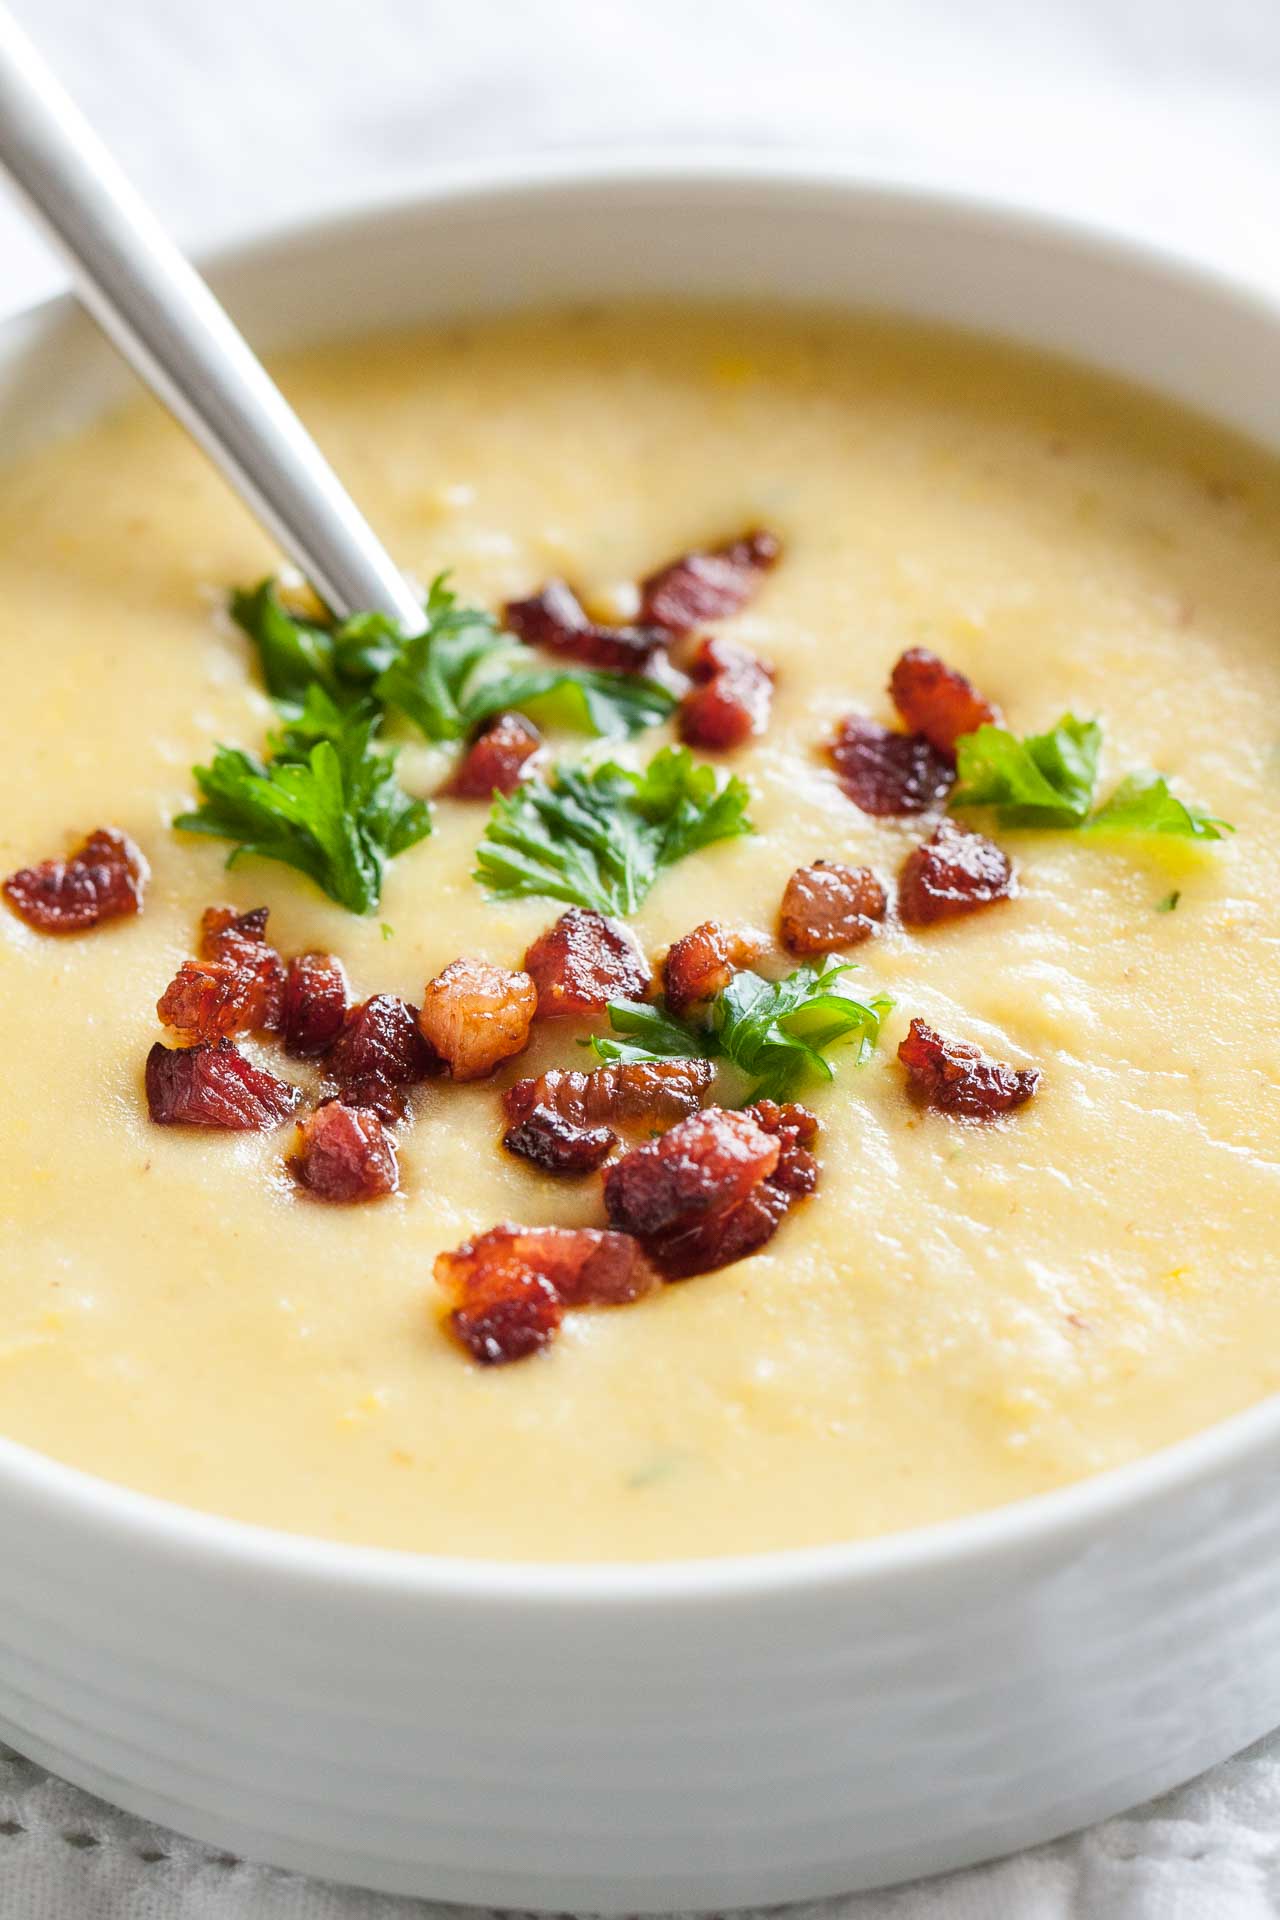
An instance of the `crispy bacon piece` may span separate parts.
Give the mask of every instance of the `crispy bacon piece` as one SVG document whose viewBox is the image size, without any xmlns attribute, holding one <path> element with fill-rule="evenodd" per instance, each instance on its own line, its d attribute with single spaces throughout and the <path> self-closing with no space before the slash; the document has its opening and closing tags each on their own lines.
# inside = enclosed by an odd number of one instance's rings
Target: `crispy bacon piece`
<svg viewBox="0 0 1280 1920">
<path fill-rule="evenodd" d="M 542 736 L 534 725 L 518 713 L 505 712 L 497 715 L 469 746 L 445 791 L 453 797 L 488 801 L 494 793 L 511 794 L 531 770 L 530 763 L 542 748 Z"/>
<path fill-rule="evenodd" d="M 940 754 L 953 762 L 957 738 L 987 723 L 999 723 L 999 711 L 979 693 L 966 677 L 950 667 L 929 649 L 913 648 L 903 653 L 893 668 L 890 680 L 890 694 L 907 728 L 923 735 Z"/>
<path fill-rule="evenodd" d="M 503 626 L 526 643 L 616 673 L 645 673 L 655 654 L 667 647 L 671 635 L 656 626 L 613 626 L 592 621 L 573 590 L 563 580 L 553 579 L 535 596 L 507 603 L 503 615 Z"/>
<path fill-rule="evenodd" d="M 200 1043 L 186 1048 L 170 1049 L 157 1041 L 148 1054 L 145 1071 L 146 1094 L 151 1121 L 163 1125 L 186 1124 L 240 1131 L 264 1131 L 280 1123 L 293 1112 L 301 1097 L 299 1089 L 253 1064 L 226 1039 L 212 1044 Z"/>
<path fill-rule="evenodd" d="M 972 912 L 1016 894 L 1017 886 L 1010 860 L 996 844 L 981 834 L 964 830 L 948 819 L 942 820 L 929 841 L 915 848 L 904 862 L 899 881 L 899 911 L 904 922 L 913 925 L 925 925 Z"/>
<path fill-rule="evenodd" d="M 265 906 L 240 915 L 228 907 L 206 908 L 201 920 L 200 959 L 184 961 L 157 1004 L 159 1020 L 192 1041 L 210 1042 L 239 1033 L 277 1031 L 281 1024 L 286 975 L 280 956 L 264 938 L 269 911 Z"/>
<path fill-rule="evenodd" d="M 348 1107 L 370 1108 L 384 1122 L 393 1122 L 403 1117 L 406 1087 L 425 1076 L 441 1071 L 441 1065 L 419 1032 L 416 1010 L 397 996 L 382 993 L 351 1007 L 325 1061 L 326 1074 L 338 1097 Z"/>
<path fill-rule="evenodd" d="M 600 1166 L 618 1140 L 613 1126 L 637 1121 L 653 1126 L 669 1124 L 695 1111 L 715 1075 L 711 1061 L 674 1059 L 651 1062 L 614 1063 L 587 1073 L 557 1069 L 516 1083 L 503 1095 L 504 1110 L 511 1124 L 502 1142 L 507 1149 L 552 1173 L 582 1173 Z"/>
<path fill-rule="evenodd" d="M 877 817 L 923 813 L 943 801 L 955 779 L 954 766 L 933 748 L 923 734 L 894 732 L 861 715 L 851 715 L 842 721 L 827 751 L 845 793 L 862 811 Z"/>
<path fill-rule="evenodd" d="M 690 552 L 646 578 L 641 585 L 641 620 L 675 634 L 686 633 L 708 621 L 725 618 L 739 611 L 755 593 L 762 576 L 775 565 L 782 552 L 780 539 L 764 529 L 757 529 L 711 550 Z"/>
<path fill-rule="evenodd" d="M 759 1249 L 770 1238 L 795 1198 L 816 1186 L 818 1167 L 809 1147 L 818 1127 L 814 1117 L 801 1107 L 762 1102 L 756 1108 L 733 1112 L 711 1107 L 678 1124 L 658 1141 L 636 1149 L 615 1163 L 604 1175 L 605 1206 L 612 1225 L 633 1233 L 666 1280 L 685 1278 L 727 1265 Z"/>
<path fill-rule="evenodd" d="M 768 1180 L 793 1195 L 809 1194 L 817 1187 L 820 1165 L 811 1149 L 819 1129 L 817 1118 L 811 1111 L 798 1103 L 779 1104 L 769 1100 L 760 1100 L 750 1109 L 762 1129 L 780 1140 L 779 1162 Z"/>
<path fill-rule="evenodd" d="M 887 901 L 883 886 L 869 868 L 853 869 L 821 858 L 810 865 L 794 870 L 787 883 L 780 908 L 780 931 L 783 944 L 796 956 L 827 952 L 856 944 L 872 936 L 885 914 Z"/>
<path fill-rule="evenodd" d="M 563 1321 L 564 1306 L 550 1281 L 535 1271 L 514 1262 L 483 1269 L 467 1286 L 464 1303 L 451 1311 L 448 1323 L 459 1342 L 479 1364 L 487 1366 L 507 1364 L 528 1357 L 550 1345 Z"/>
<path fill-rule="evenodd" d="M 590 1126 L 639 1122 L 655 1126 L 668 1125 L 696 1111 L 716 1072 L 710 1060 L 674 1058 L 647 1062 L 611 1063 L 590 1072 L 556 1069 L 514 1083 L 503 1096 L 504 1111 L 513 1124 L 521 1121 L 543 1104 L 577 1126 Z"/>
<path fill-rule="evenodd" d="M 766 729 L 772 704 L 774 668 L 744 648 L 724 639 L 708 638 L 701 642 L 687 670 L 696 684 L 682 699 L 677 719 L 681 738 L 689 745 L 709 750 L 732 750 Z"/>
<path fill-rule="evenodd" d="M 482 1365 L 504 1364 L 545 1348 L 556 1333 L 566 1306 L 626 1304 L 657 1285 L 657 1276 L 628 1235 L 596 1229 L 526 1228 L 503 1224 L 453 1250 L 439 1255 L 435 1264 L 435 1279 L 456 1303 L 449 1320 L 456 1337 Z"/>
<path fill-rule="evenodd" d="M 149 864 L 131 837 L 116 828 L 96 829 L 67 858 L 54 858 L 10 874 L 3 882 L 3 892 L 13 910 L 30 926 L 43 933 L 68 934 L 87 930 L 106 920 L 136 914 L 141 910 L 145 887 L 150 875 Z"/>
<path fill-rule="evenodd" d="M 346 975 L 340 961 L 332 954 L 312 951 L 289 960 L 283 993 L 282 1024 L 286 1052 L 298 1058 L 316 1057 L 326 1052 L 341 1031 L 347 1011 L 349 998 Z"/>
<path fill-rule="evenodd" d="M 333 1100 L 325 1102 L 299 1122 L 297 1150 L 289 1163 L 299 1182 L 317 1197 L 330 1202 L 349 1203 L 362 1202 L 394 1193 L 398 1186 L 398 1162 L 394 1143 L 376 1112 Z"/>
<path fill-rule="evenodd" d="M 220 960 L 235 954 L 240 944 L 263 945 L 270 909 L 265 905 L 239 913 L 231 906 L 210 906 L 203 911 L 200 924 L 199 957 L 206 960 Z"/>
<path fill-rule="evenodd" d="M 970 1044 L 945 1038 L 916 1017 L 897 1052 L 906 1070 L 913 1088 L 928 1105 L 951 1115 L 976 1119 L 990 1119 L 1017 1108 L 1029 1100 L 1037 1090 L 1042 1074 L 1035 1068 L 1018 1069 L 990 1059 Z"/>
<path fill-rule="evenodd" d="M 634 935 L 622 922 L 594 911 L 570 908 L 528 948 L 523 963 L 537 990 L 537 1018 L 584 1015 L 601 1012 L 610 1001 L 645 998 L 652 983 L 651 971 Z"/>
<path fill-rule="evenodd" d="M 751 1112 L 709 1107 L 681 1122 L 661 1138 L 633 1151 L 611 1168 L 605 1182 L 606 1207 L 613 1225 L 646 1239 L 670 1233 L 708 1214 L 734 1204 L 776 1168 L 780 1151 L 778 1140 L 765 1132 Z"/>
<path fill-rule="evenodd" d="M 481 960 L 466 957 L 455 960 L 426 985 L 419 1020 L 420 1031 L 457 1081 L 479 1079 L 526 1046 L 538 999 L 536 984 L 528 973 L 506 969 Z"/>
<path fill-rule="evenodd" d="M 681 1014 L 723 990 L 737 971 L 752 964 L 767 944 L 763 936 L 752 931 L 727 929 L 714 921 L 706 921 L 672 944 L 667 954 L 664 967 L 664 990 L 667 1004 L 674 1013 Z"/>
<path fill-rule="evenodd" d="M 503 1145 L 509 1151 L 551 1174 L 579 1175 L 599 1169 L 617 1140 L 617 1134 L 608 1126 L 583 1126 L 565 1118 L 550 1104 L 537 1104 L 504 1134 Z"/>
</svg>

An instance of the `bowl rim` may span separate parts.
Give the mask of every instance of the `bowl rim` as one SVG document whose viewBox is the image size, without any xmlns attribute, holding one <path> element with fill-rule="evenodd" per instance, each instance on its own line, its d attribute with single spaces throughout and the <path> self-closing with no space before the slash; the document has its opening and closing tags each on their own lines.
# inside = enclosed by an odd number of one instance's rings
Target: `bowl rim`
<svg viewBox="0 0 1280 1920">
<path fill-rule="evenodd" d="M 947 1520 L 867 1538 L 733 1555 L 662 1560 L 532 1561 L 438 1554 L 346 1542 L 236 1519 L 130 1488 L 0 1434 L 0 1501 L 10 1494 L 75 1522 L 86 1538 L 113 1534 L 117 1543 L 215 1576 L 220 1571 L 416 1601 L 464 1599 L 472 1606 L 588 1604 L 594 1610 L 729 1602 L 819 1589 L 870 1590 L 888 1581 L 1015 1561 L 1049 1548 L 1069 1552 L 1103 1527 L 1253 1463 L 1280 1441 L 1279 1393 L 1132 1461 L 1049 1490 Z M 887 218 L 967 226 L 1118 268 L 1157 274 L 1173 288 L 1214 297 L 1275 329 L 1280 349 L 1280 295 L 1264 281 L 1138 236 L 1116 223 L 1047 210 L 1022 199 L 947 187 L 822 154 L 718 147 L 714 150 L 582 149 L 569 154 L 512 155 L 430 168 L 386 191 L 339 206 L 215 236 L 193 254 L 202 271 L 231 277 L 290 249 L 347 241 L 430 208 L 643 193 L 656 187 L 733 200 L 760 193 L 799 200 L 850 199 Z M 21 329 L 44 333 L 80 312 L 74 294 L 61 291 L 0 314 L 0 335 Z"/>
</svg>

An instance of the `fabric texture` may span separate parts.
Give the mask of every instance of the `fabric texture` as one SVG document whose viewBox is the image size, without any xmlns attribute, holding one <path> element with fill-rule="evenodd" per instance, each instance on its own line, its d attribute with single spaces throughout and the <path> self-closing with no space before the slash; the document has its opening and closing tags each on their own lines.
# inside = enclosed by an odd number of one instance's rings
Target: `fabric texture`
<svg viewBox="0 0 1280 1920">
<path fill-rule="evenodd" d="M 409 185 L 434 163 L 516 152 L 669 145 L 827 151 L 904 180 L 965 186 L 1105 222 L 1182 248 L 1245 277 L 1280 289 L 1280 9 L 1275 0 L 835 0 L 360 0 L 12 0 L 16 10 L 142 189 L 188 245 L 206 244 L 241 228 Z M 1280 1911 L 1280 1735 L 1154 1805 L 1036 1852 L 923 1884 L 796 1909 L 852 1920 L 1264 1920 Z M 446 1909 L 335 1888 L 241 1863 L 120 1814 L 0 1748 L 0 1917 L 4 1920 L 401 1920 Z M 61 285 L 63 275 L 14 209 L 0 202 L 0 311 Z"/>
</svg>

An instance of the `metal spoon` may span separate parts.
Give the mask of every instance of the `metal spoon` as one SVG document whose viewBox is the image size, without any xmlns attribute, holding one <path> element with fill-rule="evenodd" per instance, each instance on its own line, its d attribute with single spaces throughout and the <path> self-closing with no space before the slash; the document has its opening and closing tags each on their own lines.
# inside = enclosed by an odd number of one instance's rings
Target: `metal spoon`
<svg viewBox="0 0 1280 1920">
<path fill-rule="evenodd" d="M 423 627 L 423 608 L 286 401 L 205 284 L 163 230 L 9 14 L 0 6 L 0 164 L 68 262 L 82 302 L 135 370 L 214 461 L 259 521 L 304 573 L 329 609 L 340 618 L 366 609 L 386 613 L 412 632 Z"/>
</svg>

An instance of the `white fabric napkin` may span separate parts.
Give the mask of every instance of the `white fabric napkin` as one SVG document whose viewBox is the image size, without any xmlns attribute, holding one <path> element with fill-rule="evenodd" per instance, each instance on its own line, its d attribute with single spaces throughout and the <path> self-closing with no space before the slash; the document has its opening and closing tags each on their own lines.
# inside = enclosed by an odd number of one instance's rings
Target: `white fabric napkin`
<svg viewBox="0 0 1280 1920">
<path fill-rule="evenodd" d="M 1280 288 L 1280 5 L 1270 0 L 752 0 L 316 0 L 11 0 L 146 194 L 189 244 L 412 181 L 434 162 L 525 150 L 675 143 L 827 149 L 904 179 L 977 187 L 1142 232 Z M 1269 1920 L 1280 1912 L 1280 1736 L 1155 1805 L 1034 1853 L 913 1887 L 842 1899 L 811 1910 L 841 1920 Z M 240 1863 L 118 1813 L 0 1748 L 0 1920 L 398 1920 L 447 1910 L 334 1888 Z M 58 286 L 62 275 L 16 213 L 0 201 L 0 311 Z"/>
</svg>

